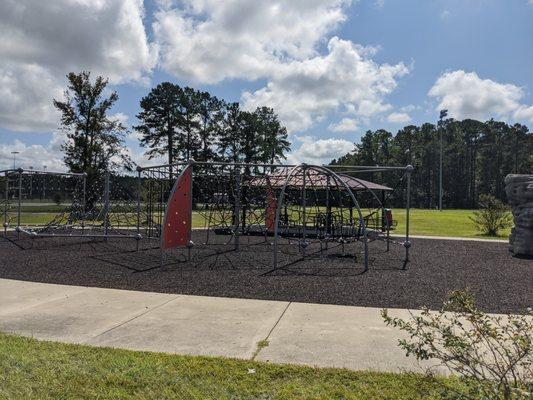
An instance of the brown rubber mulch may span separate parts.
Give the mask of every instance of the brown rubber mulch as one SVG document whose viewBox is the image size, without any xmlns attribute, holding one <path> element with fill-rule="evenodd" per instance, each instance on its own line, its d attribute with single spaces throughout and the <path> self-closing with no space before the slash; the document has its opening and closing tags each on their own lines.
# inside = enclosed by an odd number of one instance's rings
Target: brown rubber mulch
<svg viewBox="0 0 533 400">
<path fill-rule="evenodd" d="M 386 253 L 384 243 L 376 241 L 370 244 L 370 266 L 368 271 L 364 271 L 361 253 L 356 259 L 348 254 L 362 251 L 362 243 L 343 245 L 333 243 L 321 251 L 318 244 L 310 245 L 306 250 L 308 257 L 301 262 L 296 242 L 282 241 L 279 256 L 281 268 L 272 270 L 272 239 L 242 237 L 240 251 L 235 252 L 227 236 L 214 234 L 209 240 L 219 244 L 206 247 L 199 244 L 206 239 L 196 232 L 193 238 L 197 244 L 189 255 L 184 251 L 162 254 L 157 248 L 157 242 L 140 241 L 140 251 L 135 251 L 136 242 L 131 239 L 111 239 L 107 241 L 69 238 L 18 238 L 11 232 L 9 240 L 0 237 L 0 277 L 39 282 L 185 294 L 394 308 L 418 308 L 425 306 L 435 309 L 440 307 L 445 296 L 451 290 L 469 288 L 476 296 L 478 306 L 484 311 L 500 313 L 512 312 L 521 313 L 533 305 L 533 260 L 514 258 L 509 255 L 506 244 L 485 242 L 413 239 L 410 262 L 403 268 L 403 247 L 394 243 Z"/>
</svg>

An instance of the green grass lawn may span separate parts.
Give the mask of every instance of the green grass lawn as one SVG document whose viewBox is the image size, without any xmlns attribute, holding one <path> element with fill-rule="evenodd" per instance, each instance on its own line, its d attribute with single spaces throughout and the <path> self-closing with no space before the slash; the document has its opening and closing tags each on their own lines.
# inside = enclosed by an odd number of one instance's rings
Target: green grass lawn
<svg viewBox="0 0 533 400">
<path fill-rule="evenodd" d="M 469 217 L 473 216 L 473 210 L 446 210 L 440 211 L 436 210 L 416 209 L 411 209 L 410 214 L 410 234 L 415 235 L 440 236 L 480 238 L 507 239 L 510 233 L 510 229 L 503 230 L 498 237 L 488 237 L 477 232 L 473 223 Z M 398 220 L 397 233 L 405 233 L 405 218 L 406 214 L 405 209 L 393 209 L 393 218 Z"/>
<path fill-rule="evenodd" d="M 459 385 L 457 381 L 429 379 L 417 374 L 400 374 L 369 372 L 356 372 L 338 369 L 321 369 L 301 366 L 279 365 L 232 359 L 182 356 L 45 342 L 0 333 L 0 398 L 5 399 L 188 399 L 414 399 L 443 399 L 443 382 L 453 385 Z M 248 373 L 253 368 L 256 373 Z"/>
<path fill-rule="evenodd" d="M 473 215 L 473 210 L 445 210 L 441 212 L 437 210 L 412 209 L 410 214 L 411 226 L 410 233 L 414 235 L 445 236 L 475 238 L 507 239 L 510 233 L 510 229 L 505 230 L 500 232 L 500 236 L 496 237 L 487 237 L 477 232 L 472 221 L 468 218 Z M 25 212 L 22 216 L 22 224 L 45 224 L 55 217 L 56 213 L 50 212 Z M 405 209 L 393 209 L 393 218 L 399 222 L 395 232 L 396 234 L 404 234 L 405 230 Z M 196 211 L 193 215 L 193 227 L 197 228 L 201 228 L 205 226 L 205 218 Z M 11 212 L 12 224 L 15 222 L 16 215 Z M 132 215 L 130 220 L 134 221 L 136 218 Z"/>
</svg>

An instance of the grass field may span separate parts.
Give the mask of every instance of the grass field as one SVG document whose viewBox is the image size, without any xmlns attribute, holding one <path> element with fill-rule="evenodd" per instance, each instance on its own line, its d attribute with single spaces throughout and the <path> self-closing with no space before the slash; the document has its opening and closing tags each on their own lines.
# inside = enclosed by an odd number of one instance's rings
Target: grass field
<svg viewBox="0 0 533 400">
<path fill-rule="evenodd" d="M 436 210 L 416 209 L 412 209 L 410 213 L 410 231 L 412 235 L 443 236 L 457 237 L 482 238 L 507 239 L 510 233 L 510 229 L 502 230 L 498 237 L 488 237 L 477 232 L 473 223 L 469 217 L 473 216 L 473 210 L 446 210 L 440 211 Z M 395 209 L 393 212 L 393 218 L 398 220 L 397 232 L 402 234 L 405 230 L 405 209 Z"/>
<path fill-rule="evenodd" d="M 441 212 L 437 210 L 416 209 L 412 209 L 410 216 L 411 225 L 410 232 L 413 235 L 444 236 L 472 238 L 482 238 L 507 239 L 510 233 L 510 229 L 503 230 L 498 237 L 490 237 L 482 235 L 476 230 L 470 218 L 473 214 L 473 210 L 445 210 Z M 54 212 L 38 212 L 36 207 L 35 209 L 27 208 L 22 216 L 22 224 L 44 224 L 50 221 L 57 214 Z M 405 209 L 393 209 L 393 218 L 398 221 L 396 232 L 403 235 L 405 231 Z M 193 213 L 193 227 L 200 228 L 205 226 L 205 220 L 199 213 Z M 134 221 L 136 217 L 132 216 L 131 220 Z M 10 214 L 13 219 L 15 214 Z"/>
<path fill-rule="evenodd" d="M 336 369 L 321 369 L 299 366 L 279 365 L 231 359 L 170 355 L 158 353 L 138 352 L 39 341 L 0 333 L 0 398 L 11 399 L 122 399 L 126 398 L 147 399 L 351 399 L 444 399 L 443 382 L 458 386 L 458 381 L 431 380 L 415 374 L 400 374 L 369 372 L 358 372 Z"/>
</svg>

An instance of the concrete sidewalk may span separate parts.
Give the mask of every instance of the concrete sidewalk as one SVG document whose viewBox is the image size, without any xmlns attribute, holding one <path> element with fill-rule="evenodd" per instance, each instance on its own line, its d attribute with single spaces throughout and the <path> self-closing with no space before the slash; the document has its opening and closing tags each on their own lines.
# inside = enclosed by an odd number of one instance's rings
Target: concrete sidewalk
<svg viewBox="0 0 533 400">
<path fill-rule="evenodd" d="M 40 339 L 131 349 L 195 355 L 221 356 L 284 363 L 292 363 L 326 367 L 344 367 L 357 370 L 405 371 L 422 371 L 414 358 L 407 358 L 397 346 L 398 331 L 384 326 L 378 308 L 357 307 L 180 295 L 58 285 L 0 279 L 0 331 L 19 334 Z M 390 310 L 394 316 L 407 316 L 407 310 Z M 261 340 L 268 340 L 268 347 L 257 346 Z"/>
</svg>

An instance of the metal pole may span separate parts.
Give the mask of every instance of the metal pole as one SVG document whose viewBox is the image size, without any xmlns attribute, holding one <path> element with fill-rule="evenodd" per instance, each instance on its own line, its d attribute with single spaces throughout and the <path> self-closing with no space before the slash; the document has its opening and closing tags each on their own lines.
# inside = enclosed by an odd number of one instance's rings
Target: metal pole
<svg viewBox="0 0 533 400">
<path fill-rule="evenodd" d="M 407 185 L 406 202 L 406 227 L 404 247 L 405 247 L 405 255 L 404 268 L 406 267 L 406 263 L 409 262 L 409 251 L 411 244 L 409 240 L 410 224 L 410 202 L 411 180 L 411 175 L 414 169 L 413 165 L 408 165 L 406 168 Z"/>
<path fill-rule="evenodd" d="M 5 175 L 5 195 L 4 202 L 5 200 L 4 207 L 4 220 L 3 224 L 4 228 L 4 237 L 8 236 L 7 235 L 8 217 L 9 201 L 8 196 L 9 198 L 9 175 L 7 171 L 6 171 L 4 175 Z"/>
<path fill-rule="evenodd" d="M 327 178 L 326 191 L 326 232 L 327 237 L 325 243 L 325 248 L 328 249 L 328 243 L 329 235 L 331 234 L 332 216 L 332 208 L 330 202 L 330 177 L 328 174 Z"/>
<path fill-rule="evenodd" d="M 240 240 L 239 238 L 240 234 L 240 217 L 241 203 L 240 199 L 241 195 L 241 174 L 239 166 L 237 166 L 235 172 L 236 185 L 235 190 L 235 195 L 234 220 L 234 240 L 235 250 L 239 250 Z"/>
<path fill-rule="evenodd" d="M 440 135 L 440 144 L 439 167 L 439 211 L 443 210 L 442 206 L 443 194 L 443 119 L 448 115 L 448 110 L 440 110 L 438 127 Z"/>
<path fill-rule="evenodd" d="M 442 181 L 443 177 L 443 141 L 442 128 L 439 129 L 440 133 L 440 145 L 439 166 L 439 211 L 442 211 L 443 185 Z"/>
<path fill-rule="evenodd" d="M 300 245 L 302 252 L 303 259 L 306 255 L 306 249 L 307 245 L 306 238 L 306 224 L 307 220 L 306 209 L 306 181 L 307 165 L 302 163 L 303 180 L 302 181 L 302 197 L 301 201 L 302 203 L 302 218 L 303 228 L 302 237 L 302 241 Z"/>
<path fill-rule="evenodd" d="M 141 203 L 141 171 L 142 171 L 138 166 L 137 168 L 137 200 L 136 211 L 137 215 L 136 216 L 136 240 L 137 238 L 136 245 L 136 250 L 139 250 L 140 230 L 140 225 Z"/>
<path fill-rule="evenodd" d="M 104 186 L 105 184 L 104 191 L 104 236 L 107 241 L 109 226 L 109 184 L 110 184 L 109 180 L 110 176 L 109 172 L 106 172 Z"/>
<path fill-rule="evenodd" d="M 21 216 L 21 207 L 22 187 L 22 177 L 23 171 L 24 170 L 20 169 L 18 170 L 19 178 L 18 199 L 17 223 L 17 229 L 16 227 L 17 233 L 17 237 L 20 238 Z"/>
<path fill-rule="evenodd" d="M 84 233 L 85 224 L 86 216 L 86 174 L 83 175 L 82 190 L 82 210 L 81 219 L 82 229 L 82 233 Z"/>
</svg>

